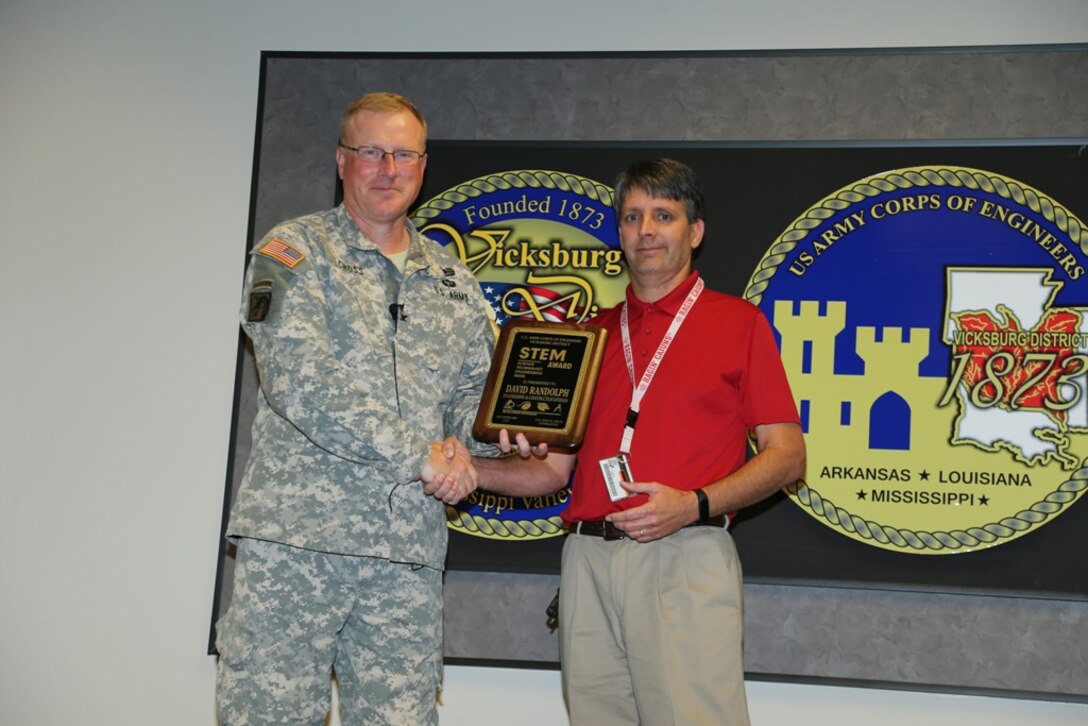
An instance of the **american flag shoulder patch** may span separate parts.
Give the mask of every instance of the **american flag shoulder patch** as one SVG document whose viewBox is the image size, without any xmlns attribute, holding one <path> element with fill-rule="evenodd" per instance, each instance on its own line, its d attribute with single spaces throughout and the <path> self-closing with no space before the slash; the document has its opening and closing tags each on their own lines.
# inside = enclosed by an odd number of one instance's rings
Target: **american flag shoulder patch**
<svg viewBox="0 0 1088 726">
<path fill-rule="evenodd" d="M 305 255 L 285 242 L 277 238 L 272 238 L 259 249 L 258 252 L 277 260 L 290 269 L 293 269 L 305 259 Z"/>
</svg>

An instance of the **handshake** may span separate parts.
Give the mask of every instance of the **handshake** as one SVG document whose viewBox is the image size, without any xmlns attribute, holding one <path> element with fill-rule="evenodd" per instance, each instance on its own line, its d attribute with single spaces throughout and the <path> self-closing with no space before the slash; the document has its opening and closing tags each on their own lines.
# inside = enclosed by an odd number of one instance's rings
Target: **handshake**
<svg viewBox="0 0 1088 726">
<path fill-rule="evenodd" d="M 455 505 L 476 490 L 479 483 L 479 470 L 468 448 L 456 437 L 451 436 L 442 441 L 433 442 L 427 459 L 417 478 L 423 482 L 425 494 L 432 496 L 448 505 Z M 524 434 L 518 433 L 512 443 L 507 430 L 500 431 L 498 447 L 503 454 L 514 452 L 524 460 L 532 456 L 544 457 L 547 453 L 547 444 L 530 445 Z"/>
</svg>

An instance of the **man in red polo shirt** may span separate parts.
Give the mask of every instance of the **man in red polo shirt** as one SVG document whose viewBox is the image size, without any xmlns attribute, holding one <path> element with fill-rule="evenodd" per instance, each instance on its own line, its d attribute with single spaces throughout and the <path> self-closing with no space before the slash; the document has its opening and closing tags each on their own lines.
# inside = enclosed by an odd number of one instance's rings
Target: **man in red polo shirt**
<svg viewBox="0 0 1088 726">
<path fill-rule="evenodd" d="M 477 460 L 482 488 L 521 497 L 547 493 L 564 486 L 577 459 L 570 504 L 562 516 L 570 526 L 561 563 L 560 646 L 563 687 L 573 725 L 748 724 L 742 657 L 742 588 L 740 567 L 728 528 L 730 513 L 757 502 L 804 475 L 805 449 L 797 411 L 769 324 L 759 309 L 739 298 L 708 290 L 692 267 L 692 254 L 704 238 L 704 202 L 692 169 L 670 159 L 658 159 L 631 165 L 617 180 L 615 194 L 620 236 L 631 279 L 625 302 L 594 319 L 610 331 L 583 444 L 576 454 L 531 452 L 519 436 L 521 459 Z M 754 436 L 757 454 L 746 461 L 749 434 Z"/>
</svg>

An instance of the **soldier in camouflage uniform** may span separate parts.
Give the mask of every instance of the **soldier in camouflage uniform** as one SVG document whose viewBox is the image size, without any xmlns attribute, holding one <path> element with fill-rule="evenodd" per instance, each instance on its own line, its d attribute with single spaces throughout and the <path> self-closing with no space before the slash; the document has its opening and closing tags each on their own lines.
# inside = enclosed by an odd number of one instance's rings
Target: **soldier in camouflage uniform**
<svg viewBox="0 0 1088 726">
<path fill-rule="evenodd" d="M 331 697 L 330 670 L 335 666 L 345 724 L 437 724 L 436 695 L 441 672 L 441 575 L 448 543 L 444 503 L 456 503 L 475 488 L 476 472 L 465 456 L 439 441 L 448 436 L 471 442 L 471 428 L 490 362 L 493 339 L 484 299 L 473 276 L 454 255 L 419 234 L 405 217 L 421 186 L 425 162 L 426 124 L 410 101 L 394 94 L 372 94 L 355 101 L 344 113 L 336 157 L 345 199 L 340 207 L 278 224 L 253 250 L 245 282 L 242 325 L 253 343 L 261 382 L 252 448 L 227 533 L 238 546 L 231 608 L 218 624 L 219 673 L 217 698 L 222 725 L 323 724 Z"/>
</svg>

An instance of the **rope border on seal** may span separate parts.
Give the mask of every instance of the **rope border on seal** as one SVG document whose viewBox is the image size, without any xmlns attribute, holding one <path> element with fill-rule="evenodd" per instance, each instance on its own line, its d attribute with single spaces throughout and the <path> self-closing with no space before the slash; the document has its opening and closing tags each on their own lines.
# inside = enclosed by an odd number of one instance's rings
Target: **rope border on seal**
<svg viewBox="0 0 1088 726">
<path fill-rule="evenodd" d="M 1068 504 L 1078 499 L 1088 486 L 1088 459 L 1084 460 L 1080 469 L 1042 500 L 1019 512 L 1014 517 L 1007 517 L 998 522 L 962 530 L 925 532 L 887 526 L 860 517 L 837 505 L 800 481 L 785 488 L 786 493 L 811 510 L 817 518 L 823 518 L 832 525 L 870 540 L 904 549 L 925 550 L 955 550 L 993 545 L 999 541 L 1022 533 L 1060 512 Z"/>
<path fill-rule="evenodd" d="M 562 535 L 567 531 L 560 516 L 527 520 L 512 520 L 508 522 L 472 514 L 447 505 L 446 510 L 447 524 L 452 528 L 491 539 L 505 539 L 548 538 Z"/>
<path fill-rule="evenodd" d="M 1088 255 L 1088 229 L 1076 216 L 1033 188 L 1002 175 L 964 167 L 910 167 L 872 176 L 843 188 L 824 199 L 801 216 L 776 240 L 749 281 L 744 297 L 755 305 L 759 304 L 771 278 L 787 256 L 810 231 L 840 212 L 857 203 L 886 192 L 922 186 L 944 186 L 985 191 L 1026 206 L 1055 225 Z M 784 488 L 787 494 L 835 527 L 882 544 L 917 550 L 954 550 L 993 544 L 1024 532 L 1059 512 L 1068 504 L 1078 499 L 1088 486 L 1088 457 L 1079 469 L 1055 490 L 1028 508 L 998 522 L 964 530 L 921 532 L 887 526 L 860 517 L 824 498 L 802 480 Z"/>
</svg>

